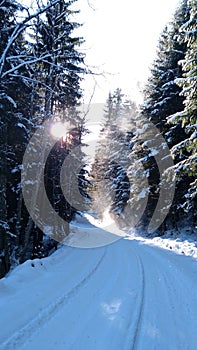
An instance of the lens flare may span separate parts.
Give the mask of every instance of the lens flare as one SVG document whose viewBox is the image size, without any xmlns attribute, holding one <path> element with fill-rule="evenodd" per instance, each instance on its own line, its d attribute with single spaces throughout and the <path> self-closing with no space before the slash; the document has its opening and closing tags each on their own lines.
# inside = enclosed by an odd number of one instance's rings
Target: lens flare
<svg viewBox="0 0 197 350">
<path fill-rule="evenodd" d="M 67 129 L 66 125 L 61 122 L 57 122 L 53 124 L 50 131 L 51 131 L 51 135 L 54 137 L 59 139 L 60 138 L 65 136 L 67 131 Z"/>
</svg>

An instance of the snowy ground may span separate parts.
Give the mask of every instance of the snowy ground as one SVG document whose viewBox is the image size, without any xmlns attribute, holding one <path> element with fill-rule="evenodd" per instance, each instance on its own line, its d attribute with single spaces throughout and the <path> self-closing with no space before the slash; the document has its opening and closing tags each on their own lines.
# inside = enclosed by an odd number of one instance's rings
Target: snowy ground
<svg viewBox="0 0 197 350">
<path fill-rule="evenodd" d="M 187 256 L 190 256 L 196 259 L 197 259 L 197 230 L 195 233 L 193 229 L 192 229 L 186 226 L 181 228 L 179 232 L 175 230 L 169 230 L 161 237 L 157 237 L 147 238 L 146 239 L 145 234 L 141 233 L 140 236 L 135 232 L 131 232 L 128 236 L 129 239 L 135 239 L 141 241 L 150 245 L 161 247 L 165 249 L 171 250 L 179 254 L 183 254 Z"/>
<path fill-rule="evenodd" d="M 164 240 L 157 238 L 149 240 L 131 234 L 103 247 L 86 249 L 63 246 L 51 256 L 40 260 L 28 261 L 11 272 L 7 277 L 0 280 L 0 350 L 33 350 L 37 349 L 56 350 L 160 350 L 197 350 L 197 259 L 195 243 L 184 239 L 176 241 L 167 236 Z M 163 245 L 169 249 L 163 249 L 155 245 Z M 91 232 L 91 225 L 88 229 L 85 224 L 83 230 L 87 229 Z M 180 254 L 176 254 L 174 250 L 178 250 Z"/>
</svg>

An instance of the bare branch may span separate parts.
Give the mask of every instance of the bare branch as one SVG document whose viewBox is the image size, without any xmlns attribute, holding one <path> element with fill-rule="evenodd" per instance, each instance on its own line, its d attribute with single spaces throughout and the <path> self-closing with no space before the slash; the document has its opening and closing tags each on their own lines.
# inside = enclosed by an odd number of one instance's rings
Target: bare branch
<svg viewBox="0 0 197 350">
<path fill-rule="evenodd" d="M 41 61 L 46 61 L 44 62 L 50 63 L 50 62 L 43 60 L 46 58 L 51 56 L 51 54 L 48 54 L 43 57 L 36 58 L 32 60 L 27 61 L 23 61 L 23 62 L 16 66 L 15 66 L 9 70 L 2 74 L 2 78 L 3 78 L 7 75 L 26 65 L 34 63 Z"/>
<path fill-rule="evenodd" d="M 88 114 L 90 110 L 90 108 L 92 101 L 93 98 L 95 93 L 97 83 L 95 82 L 92 93 L 90 97 L 86 111 L 84 113 L 83 118 L 85 122 L 86 117 Z"/>
<path fill-rule="evenodd" d="M 88 5 L 93 11 L 97 11 L 96 10 L 90 2 L 91 1 L 87 0 Z"/>
<path fill-rule="evenodd" d="M 22 31 L 26 29 L 27 25 L 28 22 L 30 21 L 34 18 L 40 15 L 59 2 L 61 0 L 54 0 L 54 1 L 43 8 L 41 8 L 35 13 L 29 16 L 19 23 L 17 24 L 12 34 L 4 51 L 0 59 L 0 77 L 2 74 L 3 68 L 4 66 L 7 53 L 13 43 L 17 38 Z"/>
<path fill-rule="evenodd" d="M 44 83 L 39 80 L 35 79 L 36 78 L 31 78 L 18 74 L 11 74 L 10 76 L 24 79 L 25 80 L 35 83 L 37 83 L 43 86 L 47 89 L 53 93 L 55 93 L 55 92 L 51 87 Z"/>
</svg>

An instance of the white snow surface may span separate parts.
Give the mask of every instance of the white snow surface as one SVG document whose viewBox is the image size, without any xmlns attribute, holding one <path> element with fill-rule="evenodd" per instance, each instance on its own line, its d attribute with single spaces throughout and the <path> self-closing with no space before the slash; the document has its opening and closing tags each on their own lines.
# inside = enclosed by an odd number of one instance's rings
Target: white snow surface
<svg viewBox="0 0 197 350">
<path fill-rule="evenodd" d="M 183 232 L 181 238 L 175 238 L 168 232 L 165 238 L 146 239 L 131 232 L 127 236 L 103 247 L 86 249 L 62 246 L 48 258 L 30 260 L 19 266 L 0 281 L 0 350 L 7 350 L 110 350 L 197 350 L 197 251 L 194 235 Z M 159 247 L 164 245 L 167 249 Z"/>
</svg>

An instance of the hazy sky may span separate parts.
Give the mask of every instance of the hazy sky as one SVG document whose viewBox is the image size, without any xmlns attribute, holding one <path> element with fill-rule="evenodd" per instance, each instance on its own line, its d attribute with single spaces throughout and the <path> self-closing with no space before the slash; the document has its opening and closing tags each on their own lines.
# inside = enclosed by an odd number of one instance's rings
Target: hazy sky
<svg viewBox="0 0 197 350">
<path fill-rule="evenodd" d="M 93 100 L 93 102 L 105 102 L 109 91 L 120 87 L 126 93 L 136 98 L 139 97 L 136 86 L 138 82 L 142 82 L 146 80 L 149 73 L 149 68 L 154 58 L 158 37 L 165 25 L 170 19 L 177 5 L 178 0 L 123 0 L 121 1 L 109 0 L 83 0 L 78 0 L 75 6 L 82 11 L 77 17 L 78 21 L 84 24 L 79 32 L 87 42 L 83 45 L 86 55 L 86 62 L 91 66 L 96 66 L 95 71 L 106 72 L 105 77 L 92 77 L 86 78 L 82 85 L 85 90 L 85 103 L 90 99 L 96 79 L 97 85 Z"/>
</svg>

